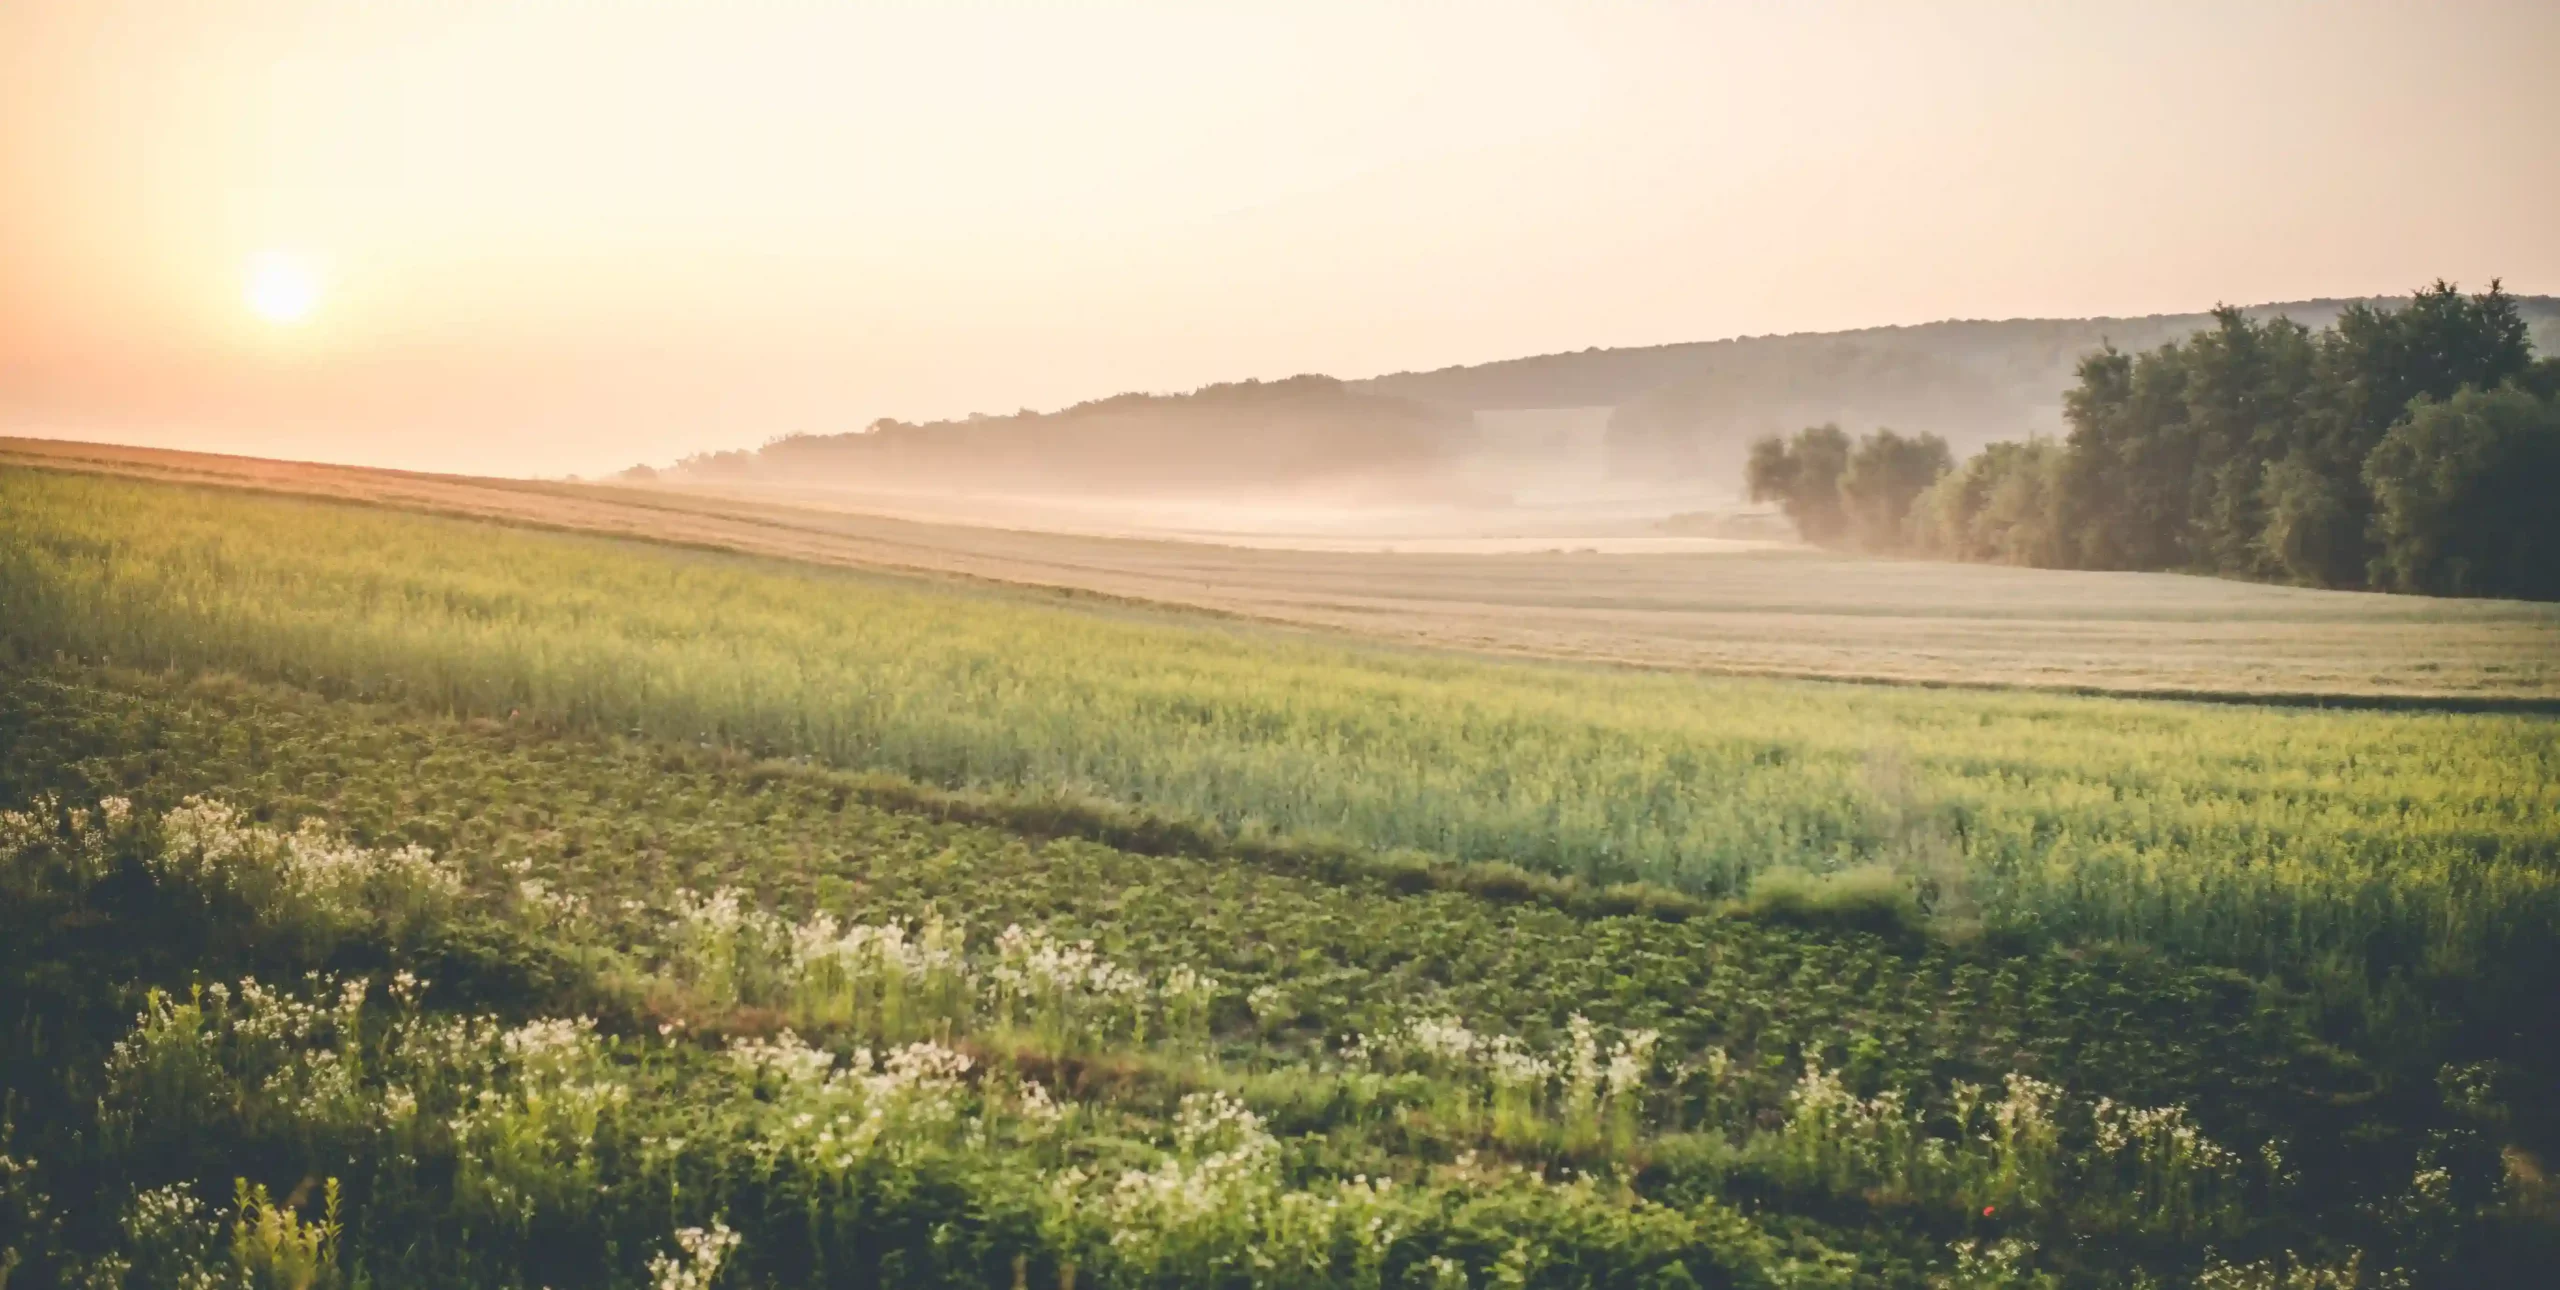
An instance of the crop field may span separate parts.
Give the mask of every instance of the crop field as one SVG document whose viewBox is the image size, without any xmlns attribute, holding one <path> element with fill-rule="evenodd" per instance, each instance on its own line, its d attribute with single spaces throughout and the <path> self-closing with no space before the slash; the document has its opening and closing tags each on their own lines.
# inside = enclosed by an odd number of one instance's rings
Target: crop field
<svg viewBox="0 0 2560 1290">
<path fill-rule="evenodd" d="M 1727 674 L 1941 683 L 2132 694 L 2385 701 L 2442 706 L 2560 708 L 2560 606 L 2508 601 L 2454 601 L 2268 586 L 2165 574 L 2068 572 L 1850 557 L 1807 550 L 1639 555 L 1557 552 L 1474 555 L 1259 549 L 1191 542 L 1016 531 L 1028 522 L 995 509 L 978 525 L 905 519 L 792 503 L 790 496 L 475 479 L 91 445 L 0 439 L 0 460 L 339 498 L 862 568 L 903 571 L 1165 605 L 1436 648 Z"/>
<path fill-rule="evenodd" d="M 749 1286 L 2342 1286 L 2523 1284 L 2559 1254 L 2551 1088 L 2560 1085 L 2560 721 L 2526 712 L 2334 710 L 1733 677 L 1472 657 L 1096 600 L 229 489 L 0 466 L 0 1156 L 0 1285 Z"/>
</svg>

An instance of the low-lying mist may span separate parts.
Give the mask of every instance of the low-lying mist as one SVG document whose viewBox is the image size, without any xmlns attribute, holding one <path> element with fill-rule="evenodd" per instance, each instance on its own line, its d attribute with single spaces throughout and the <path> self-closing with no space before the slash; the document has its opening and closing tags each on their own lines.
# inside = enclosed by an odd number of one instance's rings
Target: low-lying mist
<svg viewBox="0 0 2560 1290">
<path fill-rule="evenodd" d="M 1740 510 L 1736 479 L 1723 473 L 1650 479 L 1612 464 L 1608 407 L 1467 411 L 1356 391 L 1328 377 L 1297 377 L 1287 381 L 1216 386 L 1185 396 L 1122 396 L 1056 412 L 916 425 L 884 421 L 855 434 L 782 438 L 759 450 L 694 456 L 667 470 L 625 472 L 625 481 L 919 519 L 1091 533 L 1190 537 L 1243 543 L 1450 550 L 1551 549 L 1560 541 L 1619 549 L 1703 549 L 1788 536 L 1780 522 Z"/>
</svg>

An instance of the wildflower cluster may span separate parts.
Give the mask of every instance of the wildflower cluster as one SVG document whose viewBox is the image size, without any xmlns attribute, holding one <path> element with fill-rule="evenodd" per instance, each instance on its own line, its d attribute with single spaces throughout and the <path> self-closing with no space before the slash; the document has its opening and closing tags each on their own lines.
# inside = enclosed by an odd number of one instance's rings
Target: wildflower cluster
<svg viewBox="0 0 2560 1290">
<path fill-rule="evenodd" d="M 150 867 L 160 881 L 206 893 L 234 893 L 246 900 L 261 919 L 273 923 L 306 922 L 334 928 L 377 919 L 395 933 L 415 926 L 448 908 L 465 888 L 462 872 L 412 844 L 386 850 L 359 846 L 335 836 L 323 820 L 307 819 L 290 832 L 251 822 L 237 809 L 214 798 L 190 797 L 161 816 L 162 845 L 151 854 Z"/>
<path fill-rule="evenodd" d="M 608 1058 L 591 1018 L 534 1020 L 496 1032 L 493 1052 L 476 1063 L 465 1057 L 466 1069 L 476 1066 L 487 1082 L 474 1090 L 448 1123 L 460 1164 L 457 1190 L 479 1207 L 529 1225 L 540 1212 L 602 1182 L 604 1132 L 633 1100 L 628 1072 Z"/>
<path fill-rule="evenodd" d="M 850 1026 L 888 1039 L 916 1033 L 934 1022 L 948 1023 L 966 1016 L 972 975 L 965 957 L 965 929 L 939 919 L 928 919 L 912 930 L 904 924 L 846 924 L 823 912 L 788 930 L 796 1011 L 811 1024 Z"/>
<path fill-rule="evenodd" d="M 1142 1281 L 1177 1266 L 1218 1266 L 1241 1257 L 1258 1222 L 1279 1192 L 1278 1145 L 1258 1116 L 1225 1093 L 1198 1093 L 1184 1097 L 1174 1126 L 1174 1149 L 1150 1169 L 1128 1169 L 1109 1179 L 1094 1178 L 1081 1168 L 1066 1169 L 1050 1181 L 1055 1202 L 1107 1236 L 1104 1252 L 1111 1263 Z"/>
<path fill-rule="evenodd" d="M 2013 1071 L 2004 1077 L 2004 1096 L 1990 1106 L 1991 1132 L 1983 1139 L 1990 1147 L 1995 1167 L 1990 1192 L 1998 1200 L 2013 1204 L 2034 1204 L 2049 1199 L 2053 1189 L 2053 1170 L 2060 1155 L 2059 1127 L 2054 1116 L 2063 1092 L 2057 1086 Z M 1960 1127 L 1970 1128 L 1969 1117 L 1960 1121 Z"/>
<path fill-rule="evenodd" d="M 304 1109 L 355 1119 L 369 1114 L 369 1105 L 359 1080 L 364 1061 L 360 1044 L 368 985 L 362 980 L 312 975 L 300 995 L 274 989 L 253 978 L 196 987 L 183 1000 L 157 990 L 149 992 L 132 1031 L 112 1048 L 106 1067 L 110 1124 L 138 1137 L 184 1137 L 230 1113 L 251 1120 L 299 1120 Z"/>
<path fill-rule="evenodd" d="M 1454 1016 L 1423 1016 L 1376 1036 L 1357 1036 L 1349 1051 L 1374 1063 L 1413 1065 L 1452 1081 L 1457 1098 L 1442 1109 L 1465 1122 L 1479 1122 L 1497 1138 L 1533 1137 L 1551 1114 L 1571 1138 L 1590 1138 L 1604 1130 L 1621 1143 L 1633 1137 L 1661 1035 L 1650 1028 L 1626 1031 L 1604 1045 L 1596 1025 L 1577 1012 L 1568 1019 L 1566 1042 L 1558 1050 L 1541 1053 L 1513 1035 L 1479 1033 Z"/>
<path fill-rule="evenodd" d="M 796 1155 L 824 1173 L 839 1173 L 874 1153 L 947 1140 L 960 1125 L 970 1091 L 965 1081 L 975 1062 L 965 1054 L 934 1041 L 920 1041 L 879 1052 L 857 1047 L 840 1067 L 834 1054 L 811 1046 L 787 1029 L 773 1040 L 735 1040 L 728 1050 L 729 1059 L 769 1106 L 758 1149 L 769 1156 Z"/>
<path fill-rule="evenodd" d="M 177 1290 L 228 1290 L 234 1269 L 225 1267 L 222 1228 L 194 1193 L 182 1185 L 170 1184 L 138 1191 L 128 1204 L 119 1224 L 125 1240 L 117 1270 L 127 1285 L 165 1285 Z"/>
<path fill-rule="evenodd" d="M 649 1268 L 651 1290 L 709 1290 L 725 1263 L 743 1239 L 723 1221 L 715 1219 L 709 1228 L 689 1227 L 677 1229 L 673 1237 L 680 1253 L 674 1256 L 662 1254 L 653 1256 Z"/>
<path fill-rule="evenodd" d="M 2145 1219 L 2160 1225 L 2186 1226 L 2206 1220 L 2220 1208 L 2224 1190 L 2239 1180 L 2242 1158 L 2206 1137 L 2191 1121 L 2186 1107 L 2129 1108 L 2102 1097 L 2092 1107 L 2094 1170 L 2118 1172 L 2129 1159 L 2132 1175 L 2128 1186 Z M 2270 1141 L 2261 1151 L 2271 1182 L 2285 1177 L 2279 1149 Z"/>
<path fill-rule="evenodd" d="M 2198 1290 L 2407 1290 L 2411 1280 L 2403 1269 L 2367 1267 L 2364 1251 L 2351 1249 L 2343 1258 L 2332 1260 L 2301 1256 L 2289 1251 L 2274 1257 L 2236 1263 L 2210 1253 L 2194 1284 Z"/>
<path fill-rule="evenodd" d="M 1024 1033 L 1050 1051 L 1065 1052 L 1116 1042 L 1142 1046 L 1154 1039 L 1205 1041 L 1218 988 L 1212 975 L 1188 965 L 1175 965 L 1158 978 L 1112 961 L 1087 940 L 1065 941 L 1045 929 L 1008 925 L 982 953 L 972 955 L 964 926 L 934 917 L 915 923 L 849 923 L 822 911 L 796 923 L 750 905 L 742 892 L 723 888 L 708 894 L 678 891 L 670 968 L 711 1003 L 777 1007 L 812 1029 L 850 1030 L 882 1041 L 945 1036 L 978 1027 Z"/>
<path fill-rule="evenodd" d="M 584 897 L 562 889 L 550 880 L 533 876 L 532 861 L 520 858 L 505 864 L 505 871 L 514 883 L 513 894 L 520 909 L 541 925 L 553 929 L 579 929 L 592 922 L 594 912 L 591 903 Z"/>
<path fill-rule="evenodd" d="M 715 1007 L 771 1000 L 783 990 L 789 926 L 775 915 L 748 906 L 743 893 L 725 887 L 706 895 L 682 888 L 673 894 L 674 956 L 671 967 Z"/>
<path fill-rule="evenodd" d="M 1925 1177 L 1947 1161 L 1949 1143 L 1922 1137 L 1918 1120 L 1901 1090 L 1887 1090 L 1867 1099 L 1856 1096 L 1837 1073 L 1810 1059 L 1787 1097 L 1787 1119 L 1778 1136 L 1778 1159 L 1783 1177 L 1796 1184 L 1846 1192 L 1869 1188 L 1905 1197 L 1932 1180 Z"/>
<path fill-rule="evenodd" d="M 102 798 L 94 808 L 68 807 L 54 794 L 39 794 L 22 810 L 0 810 L 0 859 L 17 865 L 41 858 L 66 867 L 75 883 L 85 885 L 102 879 L 110 865 L 112 848 L 134 820 L 130 800 L 115 795 Z"/>
<path fill-rule="evenodd" d="M 1951 1247 L 1952 1267 L 1949 1274 L 1937 1283 L 1945 1290 L 2050 1290 L 2058 1284 L 2052 1276 L 2031 1270 L 2037 1244 L 2016 1237 L 1996 1240 L 1973 1240 L 1957 1242 Z"/>
<path fill-rule="evenodd" d="M 2075 1155 L 2063 1147 L 2064 1092 L 2051 1083 L 2013 1072 L 2004 1079 L 2003 1096 L 1986 1102 L 1984 1088 L 1959 1081 L 1946 1099 L 1953 1136 L 1933 1132 L 1930 1118 L 1899 1089 L 1861 1098 L 1850 1091 L 1841 1075 L 1810 1061 L 1788 1097 L 1786 1122 L 1777 1135 L 1777 1162 L 1782 1175 L 1795 1184 L 1841 1192 L 1867 1192 L 1995 1211 L 2038 1208 L 2077 1195 L 2087 1218 L 2157 1231 L 2188 1232 L 2228 1220 L 2241 1202 L 2242 1158 L 2201 1134 L 2184 1107 L 2132 1108 L 2101 1097 L 2088 1107 L 2089 1151 Z M 2271 1143 L 2267 1159 L 2281 1162 Z"/>
<path fill-rule="evenodd" d="M 717 1007 L 743 1003 L 785 1009 L 804 1025 L 855 1029 L 885 1040 L 951 1029 L 967 1020 L 972 989 L 963 928 L 932 918 L 913 928 L 900 923 L 850 924 L 822 911 L 797 924 L 751 904 L 743 892 L 723 887 L 706 895 L 683 889 L 674 894 L 673 970 Z"/>
<path fill-rule="evenodd" d="M 995 962 L 989 974 L 1000 1026 L 1027 1025 L 1052 1048 L 1064 1050 L 1118 1037 L 1144 1043 L 1152 989 L 1146 976 L 1118 965 L 1095 950 L 1091 940 L 1065 942 L 1043 929 L 1026 929 L 1017 924 L 1007 926 L 995 942 Z"/>
</svg>

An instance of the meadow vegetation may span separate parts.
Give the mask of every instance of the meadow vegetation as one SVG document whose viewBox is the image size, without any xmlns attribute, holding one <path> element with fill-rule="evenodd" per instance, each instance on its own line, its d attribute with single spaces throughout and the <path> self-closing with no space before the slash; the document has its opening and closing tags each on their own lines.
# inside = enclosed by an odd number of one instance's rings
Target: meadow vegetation
<svg viewBox="0 0 2560 1290">
<path fill-rule="evenodd" d="M 1704 896 L 1740 896 L 1763 868 L 1894 868 L 1924 908 L 2037 939 L 2124 941 L 2253 970 L 2336 962 L 2363 976 L 2426 972 L 2464 981 L 2529 962 L 2554 916 L 2560 746 L 2550 722 L 2524 717 L 2305 712 L 1739 681 L 1493 664 L 1116 612 L 1069 613 L 1003 596 L 374 511 L 14 473 L 0 571 L 13 649 L 156 667 L 229 669 L 354 697 L 395 697 L 460 715 L 524 715 L 578 728 L 707 742 L 958 788 L 1078 795 L 1190 822 L 1211 836 L 1425 853 L 1607 885 L 1641 881 Z"/>
<path fill-rule="evenodd" d="M 0 882 L 7 1130 L 0 1224 L 10 1285 L 2357 1285 L 2494 1283 L 2551 1256 L 2550 1113 L 2560 731 L 2540 717 L 2268 709 L 1666 676 L 1391 651 L 1254 628 L 352 507 L 11 470 L 0 474 Z"/>
<path fill-rule="evenodd" d="M 900 499 L 811 492 L 791 500 L 680 489 L 438 476 L 90 444 L 0 438 L 0 463 L 297 494 L 836 566 L 1008 586 L 1076 599 L 1198 608 L 1235 619 L 1323 628 L 1403 645 L 1729 675 L 1871 680 L 2104 693 L 2477 710 L 2560 711 L 2560 604 L 2363 594 L 2157 573 L 2037 570 L 2000 564 L 1922 561 L 1795 549 L 1664 554 L 1559 549 L 1492 554 L 1280 549 L 1016 530 L 1033 516 L 954 505 L 941 522 L 863 513 L 864 504 L 898 510 Z"/>
</svg>

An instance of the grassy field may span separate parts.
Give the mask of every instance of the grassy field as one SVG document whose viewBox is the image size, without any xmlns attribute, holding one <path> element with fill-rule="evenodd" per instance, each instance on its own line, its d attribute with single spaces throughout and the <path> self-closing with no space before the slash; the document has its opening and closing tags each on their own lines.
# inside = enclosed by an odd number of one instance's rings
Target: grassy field
<svg viewBox="0 0 2560 1290">
<path fill-rule="evenodd" d="M 8 1009 L 0 1253 L 25 1284 L 449 1285 L 2212 1285 L 2508 1285 L 2554 1256 L 2551 982 L 2560 979 L 2560 724 L 2538 715 L 2322 710 L 1720 677 L 1471 658 L 1102 602 L 224 489 L 0 468 L 0 809 L 0 1005 Z"/>
<path fill-rule="evenodd" d="M 1145 854 L 922 813 L 893 783 L 681 744 L 556 733 L 257 685 L 58 666 L 15 671 L 0 688 L 0 795 L 34 809 L 1 819 L 14 1201 L 55 1219 L 25 1272 L 63 1275 L 85 1250 L 118 1249 L 139 1278 L 234 1267 L 253 1285 L 694 1286 L 679 1231 L 732 1235 L 717 1285 L 1973 1285 L 2388 1284 L 2394 1267 L 2498 1284 L 2545 1230 L 2500 1189 L 2514 1073 L 2439 1042 L 2420 1054 L 2321 1038 L 2316 1006 L 2229 974 L 2145 956 L 2002 949 L 1728 917 L 1590 916 L 1370 875 L 1311 880 L 1254 863 Z"/>
<path fill-rule="evenodd" d="M 1738 895 L 1764 869 L 1896 867 L 1932 906 L 1965 907 L 2013 934 L 2135 942 L 2251 968 L 2363 960 L 2377 948 L 2419 945 L 2450 976 L 2542 962 L 2531 940 L 2560 919 L 2560 730 L 2538 717 L 2294 711 L 1668 676 L 1399 653 L 1131 612 L 1066 612 L 1011 596 L 348 507 L 74 477 L 9 474 L 0 582 L 18 649 L 154 666 L 231 669 L 344 694 L 398 696 L 464 715 L 527 712 L 577 727 L 710 742 L 958 787 L 1070 792 L 1193 821 L 1223 835 L 1411 849 L 1607 883 L 1646 881 L 1704 895 Z"/>
<path fill-rule="evenodd" d="M 2328 592 L 2171 575 L 2082 573 L 1855 558 L 1821 553 L 1428 555 L 1246 549 L 1187 542 L 1100 538 L 905 520 L 663 489 L 482 480 L 25 440 L 0 440 L 0 459 L 359 500 L 864 568 L 901 570 L 1208 610 L 1243 618 L 1343 630 L 1389 641 L 1483 652 L 1727 673 L 2169 694 L 2560 705 L 2560 606 Z"/>
</svg>

